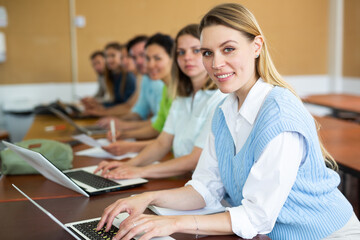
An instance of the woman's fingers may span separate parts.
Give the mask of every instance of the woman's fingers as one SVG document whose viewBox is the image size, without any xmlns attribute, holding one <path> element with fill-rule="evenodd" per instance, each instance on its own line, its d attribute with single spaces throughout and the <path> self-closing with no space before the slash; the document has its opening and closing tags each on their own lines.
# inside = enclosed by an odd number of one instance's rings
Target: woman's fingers
<svg viewBox="0 0 360 240">
<path fill-rule="evenodd" d="M 118 239 L 129 240 L 134 237 L 138 235 L 142 235 L 138 240 L 148 240 L 154 237 L 166 236 L 171 235 L 174 231 L 172 227 L 174 224 L 175 219 L 162 216 L 158 216 L 148 215 L 143 214 L 136 217 L 128 217 L 124 222 L 120 224 L 119 231 L 113 239 Z"/>
<path fill-rule="evenodd" d="M 116 201 L 115 203 L 114 203 L 110 205 L 104 210 L 100 220 L 97 226 L 97 229 L 95 230 L 99 231 L 105 224 L 106 223 L 108 222 L 108 216 L 114 208 L 117 203 Z"/>
<path fill-rule="evenodd" d="M 104 170 L 102 169 L 110 162 L 105 161 L 101 161 L 103 162 L 100 162 L 100 165 L 99 163 L 97 167 L 94 171 L 94 173 L 96 173 L 100 171 L 100 170 Z"/>
</svg>

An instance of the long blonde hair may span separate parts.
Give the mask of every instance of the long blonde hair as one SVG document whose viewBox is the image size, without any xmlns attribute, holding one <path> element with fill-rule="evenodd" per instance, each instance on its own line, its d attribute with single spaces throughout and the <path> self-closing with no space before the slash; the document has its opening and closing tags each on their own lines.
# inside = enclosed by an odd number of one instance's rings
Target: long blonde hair
<svg viewBox="0 0 360 240">
<path fill-rule="evenodd" d="M 275 67 L 270 55 L 264 35 L 253 14 L 242 5 L 233 3 L 228 3 L 224 4 L 220 4 L 212 9 L 202 18 L 199 29 L 201 33 L 205 27 L 216 25 L 223 25 L 239 31 L 251 41 L 257 36 L 262 36 L 264 41 L 259 57 L 255 61 L 256 75 L 261 78 L 266 82 L 275 86 L 280 86 L 289 90 L 297 97 L 301 100 L 292 87 L 284 80 Z M 337 166 L 336 162 L 323 145 L 319 133 L 320 126 L 314 118 L 317 129 L 321 149 L 326 165 L 331 168 L 337 170 Z"/>
</svg>

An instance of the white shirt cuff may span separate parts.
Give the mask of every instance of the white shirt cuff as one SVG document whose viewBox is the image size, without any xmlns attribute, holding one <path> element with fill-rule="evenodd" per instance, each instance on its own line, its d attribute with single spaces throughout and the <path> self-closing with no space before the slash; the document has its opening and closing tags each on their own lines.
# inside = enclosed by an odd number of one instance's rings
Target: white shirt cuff
<svg viewBox="0 0 360 240">
<path fill-rule="evenodd" d="M 229 211 L 231 219 L 232 229 L 233 232 L 237 235 L 241 237 L 246 239 L 250 239 L 256 236 L 258 233 L 251 223 L 250 220 L 247 215 L 244 207 L 242 206 L 237 206 L 239 207 L 226 208 L 226 211 Z"/>
<path fill-rule="evenodd" d="M 206 204 L 206 208 L 212 208 L 217 209 L 222 207 L 222 206 L 218 199 L 215 198 L 206 187 L 200 181 L 194 180 L 190 180 L 184 185 L 186 186 L 191 185 L 203 198 Z"/>
</svg>

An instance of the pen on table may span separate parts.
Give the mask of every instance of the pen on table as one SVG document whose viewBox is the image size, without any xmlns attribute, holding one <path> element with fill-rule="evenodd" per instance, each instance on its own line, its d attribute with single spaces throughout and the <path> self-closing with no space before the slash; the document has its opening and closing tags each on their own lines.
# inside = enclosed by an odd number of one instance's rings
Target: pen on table
<svg viewBox="0 0 360 240">
<path fill-rule="evenodd" d="M 63 130 L 67 127 L 64 125 L 54 125 L 52 126 L 47 126 L 45 127 L 45 131 L 50 131 L 59 130 Z"/>
<path fill-rule="evenodd" d="M 110 121 L 110 127 L 112 138 L 112 142 L 116 142 L 115 133 L 115 123 L 113 119 Z"/>
</svg>

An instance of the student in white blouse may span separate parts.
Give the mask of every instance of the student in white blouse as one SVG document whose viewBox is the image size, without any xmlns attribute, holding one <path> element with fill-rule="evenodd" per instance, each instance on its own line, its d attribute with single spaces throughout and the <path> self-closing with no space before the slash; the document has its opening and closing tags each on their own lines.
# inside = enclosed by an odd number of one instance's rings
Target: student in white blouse
<svg viewBox="0 0 360 240">
<path fill-rule="evenodd" d="M 138 156 L 126 162 L 121 162 L 117 161 L 100 163 L 95 172 L 102 170 L 102 175 L 109 178 L 113 178 L 117 179 L 142 177 L 149 178 L 159 178 L 180 175 L 195 169 L 197 163 L 211 127 L 211 121 L 214 110 L 220 101 L 224 99 L 226 95 L 220 92 L 214 83 L 208 76 L 202 63 L 202 59 L 200 51 L 200 44 L 198 28 L 198 24 L 192 24 L 183 28 L 178 34 L 175 40 L 175 51 L 172 72 L 172 80 L 169 88 L 169 92 L 174 100 L 172 104 L 162 132 L 156 140 L 140 152 Z M 172 148 L 175 159 L 155 164 L 151 163 L 161 160 Z"/>
<path fill-rule="evenodd" d="M 315 239 L 344 237 L 348 239 L 359 239 L 360 233 L 359 222 L 350 204 L 337 188 L 340 180 L 338 174 L 327 166 L 332 167 L 337 165 L 319 141 L 314 120 L 293 91 L 282 79 L 271 60 L 264 37 L 253 15 L 245 8 L 238 4 L 222 4 L 209 11 L 202 20 L 200 25 L 203 62 L 207 72 L 223 93 L 231 93 L 220 105 L 214 114 L 211 131 L 191 181 L 182 188 L 144 193 L 133 197 L 119 200 L 106 208 L 98 225 L 99 230 L 105 223 L 109 230 L 116 214 L 127 211 L 130 215 L 120 226 L 120 230 L 114 239 L 129 239 L 139 233 L 145 233 L 142 239 L 149 239 L 155 236 L 165 236 L 177 232 L 211 235 L 220 235 L 235 234 L 244 238 L 252 238 L 259 234 L 266 234 L 272 239 Z M 181 210 L 218 207 L 224 198 L 230 206 L 225 213 L 200 216 L 156 216 L 141 214 L 149 204 Z"/>
</svg>

